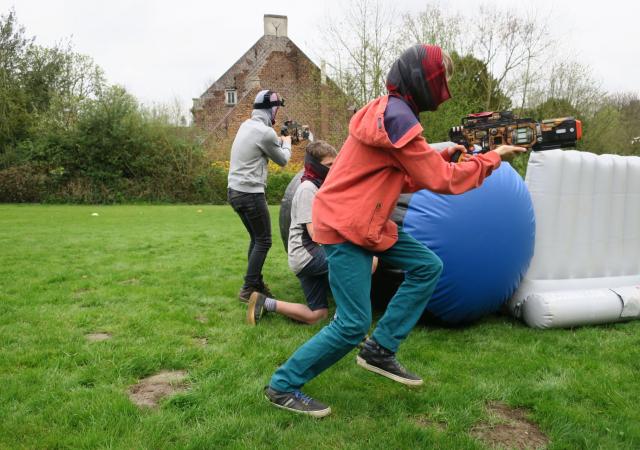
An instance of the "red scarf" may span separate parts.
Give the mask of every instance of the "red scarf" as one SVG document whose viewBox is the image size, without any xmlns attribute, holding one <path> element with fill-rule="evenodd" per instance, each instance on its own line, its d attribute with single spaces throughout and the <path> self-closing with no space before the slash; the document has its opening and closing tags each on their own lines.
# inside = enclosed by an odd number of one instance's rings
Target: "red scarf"
<svg viewBox="0 0 640 450">
<path fill-rule="evenodd" d="M 307 180 L 312 182 L 316 187 L 320 188 L 326 177 L 328 173 L 329 168 L 323 165 L 314 157 L 306 152 L 304 162 L 304 172 L 301 178 L 301 183 Z"/>
</svg>

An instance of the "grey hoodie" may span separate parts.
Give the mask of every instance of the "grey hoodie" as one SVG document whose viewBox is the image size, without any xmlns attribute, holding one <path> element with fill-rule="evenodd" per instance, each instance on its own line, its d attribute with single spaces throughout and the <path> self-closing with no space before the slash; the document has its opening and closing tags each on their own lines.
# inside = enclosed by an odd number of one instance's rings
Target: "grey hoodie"
<svg viewBox="0 0 640 450">
<path fill-rule="evenodd" d="M 280 166 L 285 166 L 291 155 L 291 145 L 286 143 L 281 144 L 280 140 L 277 136 L 275 131 L 270 125 L 270 115 L 268 110 L 257 109 L 252 111 L 252 117 L 241 124 L 233 143 L 231 150 L 230 166 L 228 178 L 228 187 L 237 191 L 249 193 L 264 193 L 266 184 L 268 159 L 270 159 Z"/>
</svg>

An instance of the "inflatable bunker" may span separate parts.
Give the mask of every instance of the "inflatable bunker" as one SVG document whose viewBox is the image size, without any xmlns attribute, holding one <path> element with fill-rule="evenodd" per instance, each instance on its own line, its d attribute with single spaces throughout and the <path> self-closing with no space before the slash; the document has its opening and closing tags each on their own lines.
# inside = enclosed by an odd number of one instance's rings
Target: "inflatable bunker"
<svg viewBox="0 0 640 450">
<path fill-rule="evenodd" d="M 575 151 L 552 150 L 531 153 L 527 171 L 526 182 L 532 198 L 537 226 L 534 257 L 523 281 L 509 303 L 509 309 L 514 316 L 523 319 L 529 326 L 540 328 L 565 327 L 621 321 L 640 317 L 640 157 L 626 157 L 615 155 L 596 155 L 591 153 Z"/>
<path fill-rule="evenodd" d="M 447 324 L 467 323 L 499 310 L 515 291 L 528 267 L 533 253 L 535 229 L 535 222 L 531 200 L 523 180 L 509 164 L 503 163 L 480 187 L 461 195 L 443 195 L 424 190 L 416 193 L 402 195 L 392 218 L 410 234 L 431 249 L 443 260 L 444 270 L 434 294 L 426 309 L 427 315 Z M 402 272 L 381 262 L 372 282 L 372 301 L 377 305 L 384 306 L 396 291 L 403 278 Z M 289 230 L 291 201 L 298 185 L 301 174 L 292 180 L 285 193 L 280 212 L 280 229 L 285 249 Z M 440 143 L 432 145 L 443 149 L 451 143 Z"/>
</svg>

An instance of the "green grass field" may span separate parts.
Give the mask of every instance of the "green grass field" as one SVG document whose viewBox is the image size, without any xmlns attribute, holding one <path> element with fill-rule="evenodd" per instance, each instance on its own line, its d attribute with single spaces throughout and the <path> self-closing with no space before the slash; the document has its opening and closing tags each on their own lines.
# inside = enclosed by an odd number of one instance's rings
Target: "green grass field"
<svg viewBox="0 0 640 450">
<path fill-rule="evenodd" d="M 566 330 L 536 331 L 505 317 L 490 317 L 469 328 L 451 329 L 417 326 L 400 351 L 400 359 L 427 381 L 421 389 L 410 389 L 356 367 L 355 351 L 307 386 L 306 392 L 330 404 L 334 413 L 323 421 L 292 415 L 267 405 L 261 391 L 274 369 L 321 326 L 302 326 L 272 314 L 254 328 L 244 325 L 245 308 L 234 297 L 241 283 L 246 254 L 246 233 L 231 208 L 223 206 L 0 206 L 0 448 L 278 448 L 336 448 L 446 449 L 485 448 L 471 433 L 478 423 L 499 421 L 487 412 L 486 405 L 496 401 L 523 408 L 550 440 L 549 448 L 568 449 L 587 448 L 640 449 L 640 322 Z M 189 390 L 162 401 L 157 409 L 141 409 L 131 403 L 127 395 L 129 385 L 163 370 L 187 370 Z M 265 268 L 267 281 L 278 296 L 303 301 L 296 278 L 289 272 L 280 238 L 274 233 L 274 244 Z M 87 342 L 86 333 L 108 332 L 113 338 L 100 342 Z M 271 213 L 276 231 L 277 207 Z"/>
</svg>

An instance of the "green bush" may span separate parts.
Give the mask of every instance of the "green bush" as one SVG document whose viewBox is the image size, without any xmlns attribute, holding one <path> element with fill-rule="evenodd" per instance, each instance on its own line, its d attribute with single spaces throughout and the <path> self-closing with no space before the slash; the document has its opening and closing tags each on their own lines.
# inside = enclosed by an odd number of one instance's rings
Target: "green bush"
<svg viewBox="0 0 640 450">
<path fill-rule="evenodd" d="M 69 177 L 61 167 L 51 169 L 41 164 L 25 163 L 0 170 L 0 202 L 15 203 L 33 203 L 112 204 L 132 202 L 197 203 L 224 204 L 227 200 L 227 170 L 203 162 L 192 176 L 185 178 L 176 177 L 173 184 L 167 179 L 149 177 L 136 179 L 118 178 L 106 182 L 83 176 Z M 268 204 L 279 204 L 289 183 L 296 173 L 278 172 L 269 175 L 266 193 Z"/>
<path fill-rule="evenodd" d="M 210 166 L 207 170 L 195 177 L 193 181 L 193 191 L 194 197 L 193 201 L 216 204 L 222 204 L 227 202 L 227 172 L 222 168 Z"/>
<path fill-rule="evenodd" d="M 267 180 L 266 197 L 268 204 L 280 204 L 288 185 L 295 175 L 295 173 L 285 172 L 280 172 L 270 173 Z"/>
<path fill-rule="evenodd" d="M 43 167 L 33 164 L 26 163 L 0 170 L 0 202 L 40 202 L 46 197 L 52 186 L 52 179 Z"/>
</svg>

